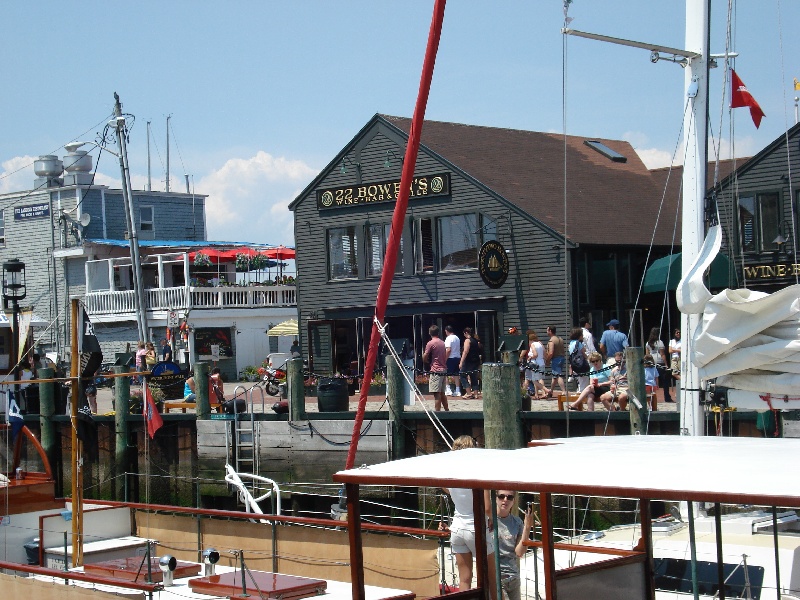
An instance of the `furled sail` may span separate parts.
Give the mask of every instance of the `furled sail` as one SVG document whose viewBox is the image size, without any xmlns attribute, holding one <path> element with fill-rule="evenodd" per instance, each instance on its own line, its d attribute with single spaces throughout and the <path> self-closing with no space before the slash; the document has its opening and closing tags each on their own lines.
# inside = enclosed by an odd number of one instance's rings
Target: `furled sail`
<svg viewBox="0 0 800 600">
<path fill-rule="evenodd" d="M 692 348 L 690 356 L 702 379 L 716 378 L 717 386 L 768 394 L 795 395 L 800 389 L 800 285 L 792 285 L 771 294 L 745 289 L 727 289 L 715 295 L 710 294 L 703 281 L 703 276 L 718 252 L 721 244 L 722 231 L 718 225 L 711 227 L 696 260 L 675 291 L 679 311 L 691 314 L 702 314 L 702 318 L 691 340 Z"/>
</svg>

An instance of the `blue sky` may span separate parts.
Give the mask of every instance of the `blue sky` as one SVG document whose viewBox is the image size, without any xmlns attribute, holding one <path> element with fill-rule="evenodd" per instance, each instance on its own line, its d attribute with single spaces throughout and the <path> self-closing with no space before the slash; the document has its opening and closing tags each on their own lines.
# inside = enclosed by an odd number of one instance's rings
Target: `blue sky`
<svg viewBox="0 0 800 600">
<path fill-rule="evenodd" d="M 126 111 L 137 117 L 129 142 L 134 188 L 143 188 L 146 180 L 146 121 L 152 121 L 152 187 L 164 189 L 165 118 L 172 114 L 171 188 L 185 190 L 184 173 L 189 173 L 196 193 L 208 194 L 209 238 L 294 245 L 291 216 L 286 206 L 375 113 L 412 116 L 434 0 L 248 1 L 139 1 L 128 3 L 86 0 L 78 3 L 5 3 L 0 24 L 0 47 L 4 93 L 0 95 L 0 193 L 32 188 L 32 159 L 43 153 L 63 154 L 63 143 L 94 138 L 113 109 L 113 92 L 119 92 Z M 565 123 L 569 134 L 629 140 L 649 166 L 665 166 L 678 142 L 683 110 L 683 68 L 669 63 L 650 64 L 648 52 L 577 38 L 567 39 L 567 59 L 563 61 L 563 4 L 556 0 L 451 0 L 448 5 L 427 113 L 428 119 L 560 133 Z M 740 156 L 752 155 L 794 123 L 792 78 L 800 76 L 800 41 L 793 31 L 800 22 L 800 4 L 791 0 L 742 3 L 736 12 L 734 49 L 740 53 L 735 69 L 768 115 L 756 131 L 745 108 L 735 111 L 735 153 Z M 686 8 L 682 1 L 574 0 L 568 11 L 575 29 L 682 48 Z M 720 107 L 723 69 L 712 70 L 711 121 L 716 132 L 723 112 L 723 157 L 730 157 L 728 111 Z M 712 52 L 723 52 L 726 4 L 716 1 L 712 15 Z M 107 154 L 100 160 L 98 182 L 118 186 L 119 170 L 114 158 Z M 562 94 L 562 78 L 566 78 L 566 103 Z"/>
</svg>

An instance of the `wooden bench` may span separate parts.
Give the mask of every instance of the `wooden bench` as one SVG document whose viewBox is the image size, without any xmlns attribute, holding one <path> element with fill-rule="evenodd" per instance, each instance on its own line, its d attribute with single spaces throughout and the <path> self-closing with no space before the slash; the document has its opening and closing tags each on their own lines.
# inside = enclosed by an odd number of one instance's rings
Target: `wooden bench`
<svg viewBox="0 0 800 600">
<path fill-rule="evenodd" d="M 565 397 L 564 392 L 560 392 L 556 395 L 558 403 L 558 411 L 565 411 L 565 404 L 575 402 L 579 396 L 579 392 L 570 392 L 568 400 Z M 658 401 L 655 392 L 652 392 L 647 395 L 651 411 L 658 411 Z M 583 398 L 582 405 L 587 404 L 587 398 Z M 595 400 L 596 404 L 602 405 L 598 399 Z M 579 410 L 583 410 L 583 406 L 581 406 Z"/>
<path fill-rule="evenodd" d="M 196 402 L 175 402 L 165 401 L 163 404 L 163 413 L 166 414 L 170 412 L 170 410 L 175 410 L 179 409 L 185 414 L 187 408 L 196 409 Z M 210 406 L 212 411 L 216 410 L 217 414 L 222 412 L 222 407 L 220 403 L 211 403 Z"/>
</svg>

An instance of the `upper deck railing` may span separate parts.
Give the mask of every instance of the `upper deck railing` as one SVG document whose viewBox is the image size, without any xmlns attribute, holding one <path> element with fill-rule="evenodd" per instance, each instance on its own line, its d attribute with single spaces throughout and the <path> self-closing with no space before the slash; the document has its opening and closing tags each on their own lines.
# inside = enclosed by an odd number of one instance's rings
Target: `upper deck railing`
<svg viewBox="0 0 800 600">
<path fill-rule="evenodd" d="M 156 288 L 145 290 L 147 309 L 151 311 L 191 309 L 260 308 L 269 307 L 289 307 L 296 306 L 296 285 L 277 285 L 275 286 L 241 286 Z M 102 291 L 87 293 L 85 299 L 87 310 L 90 315 L 105 315 L 135 313 L 134 290 Z"/>
</svg>

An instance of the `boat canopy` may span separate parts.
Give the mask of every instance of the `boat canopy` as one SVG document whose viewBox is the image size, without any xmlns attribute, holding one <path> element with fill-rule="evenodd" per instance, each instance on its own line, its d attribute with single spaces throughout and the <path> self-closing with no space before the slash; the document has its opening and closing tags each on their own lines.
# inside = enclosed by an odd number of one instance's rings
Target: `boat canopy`
<svg viewBox="0 0 800 600">
<path fill-rule="evenodd" d="M 800 455 L 800 439 L 778 438 L 771 439 L 682 436 L 609 436 L 545 440 L 534 447 L 514 450 L 470 449 L 421 456 L 341 471 L 334 475 L 334 481 L 353 484 L 402 485 L 480 489 L 506 489 L 529 492 L 634 498 L 657 500 L 695 501 L 800 507 L 800 479 L 786 475 L 796 469 L 796 456 Z M 597 469 L 598 459 L 604 467 Z"/>
</svg>

